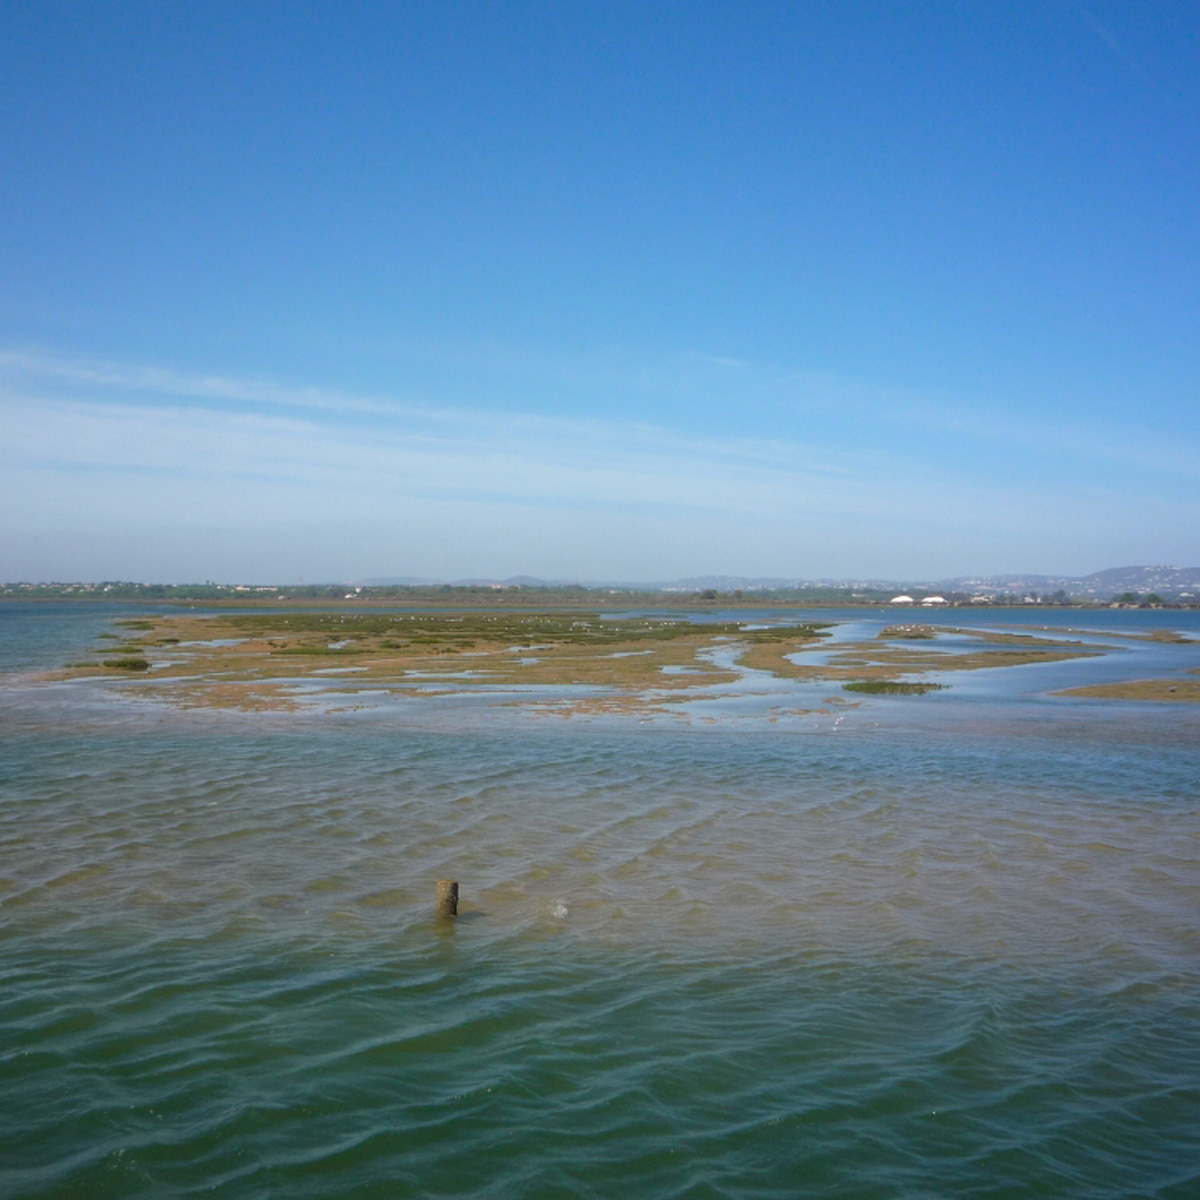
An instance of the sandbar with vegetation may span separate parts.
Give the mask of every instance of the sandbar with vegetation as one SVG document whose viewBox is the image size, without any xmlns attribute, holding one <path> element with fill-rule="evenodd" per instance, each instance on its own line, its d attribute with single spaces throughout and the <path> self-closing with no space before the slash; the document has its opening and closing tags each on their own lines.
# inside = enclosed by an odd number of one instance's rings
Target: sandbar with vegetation
<svg viewBox="0 0 1200 1200">
<path fill-rule="evenodd" d="M 590 687 L 610 690 L 617 699 L 738 681 L 742 672 L 713 662 L 712 652 L 732 643 L 749 646 L 765 642 L 782 653 L 792 652 L 822 637 L 823 626 L 812 623 L 773 625 L 764 629 L 747 629 L 742 622 L 695 623 L 672 617 L 603 617 L 594 613 L 431 613 L 242 613 L 209 617 L 167 616 L 122 622 L 125 645 L 101 648 L 97 662 L 69 664 L 68 676 L 138 674 L 152 666 L 156 691 L 182 703 L 249 708 L 292 707 L 287 685 L 301 679 L 336 681 L 342 689 L 377 688 L 428 695 L 440 685 L 454 689 L 537 685 Z"/>
<path fill-rule="evenodd" d="M 811 662 L 800 655 L 769 643 L 749 647 L 742 659 L 743 664 L 789 678 L 840 680 L 896 680 L 913 673 L 960 671 L 1047 663 L 1104 654 L 1108 649 L 1072 640 L 946 627 L 905 625 L 885 627 L 872 641 L 839 643 L 835 650 Z M 946 649 L 946 638 L 967 635 L 976 643 L 967 650 Z"/>
<path fill-rule="evenodd" d="M 103 634 L 93 659 L 72 663 L 52 678 L 95 676 L 145 681 L 157 696 L 181 705 L 246 709 L 294 709 L 314 683 L 341 695 L 381 691 L 413 696 L 513 689 L 579 689 L 556 705 L 577 712 L 654 711 L 695 697 L 743 691 L 754 670 L 781 679 L 831 683 L 869 695 L 923 695 L 946 685 L 920 679 L 923 675 L 1054 662 L 1109 653 L 1109 647 L 1069 637 L 924 625 L 893 625 L 870 640 L 831 643 L 825 639 L 829 626 L 813 622 L 691 621 L 686 615 L 605 615 L 575 611 L 439 612 L 247 611 L 205 616 L 174 614 L 117 621 L 120 634 Z M 1132 688 L 1128 698 L 1187 700 L 1196 684 L 1152 694 L 1144 683 L 1072 690 L 1071 695 L 1116 695 L 1112 688 Z"/>
<path fill-rule="evenodd" d="M 1055 694 L 1076 697 L 1115 700 L 1149 701 L 1173 703 L 1200 703 L 1200 680 L 1172 678 L 1162 678 L 1117 682 L 1066 689 Z"/>
</svg>

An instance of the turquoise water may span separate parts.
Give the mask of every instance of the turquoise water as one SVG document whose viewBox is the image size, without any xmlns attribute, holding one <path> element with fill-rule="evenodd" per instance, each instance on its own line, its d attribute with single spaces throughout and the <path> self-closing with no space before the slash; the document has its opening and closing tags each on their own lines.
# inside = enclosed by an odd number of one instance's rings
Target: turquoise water
<svg viewBox="0 0 1200 1200">
<path fill-rule="evenodd" d="M 1184 672 L 1200 664 L 1200 648 L 1120 641 L 1104 659 L 972 674 L 941 693 L 805 714 L 806 688 L 772 691 L 750 678 L 744 697 L 707 700 L 664 720 L 536 718 L 508 696 L 437 697 L 267 714 L 184 712 L 154 700 L 153 684 L 39 683 L 30 672 L 61 664 L 128 608 L 0 605 L 0 1194 L 9 1197 L 612 1197 L 1190 1197 L 1200 1194 L 1200 724 L 1196 707 L 1064 700 L 1048 693 L 1069 683 Z M 1155 624 L 1200 631 L 1195 614 L 1090 614 L 1087 625 L 1132 633 Z M 458 877 L 464 901 L 457 923 L 431 917 L 434 882 Z M 1001 615 L 954 612 L 952 623 L 1001 624 Z"/>
</svg>

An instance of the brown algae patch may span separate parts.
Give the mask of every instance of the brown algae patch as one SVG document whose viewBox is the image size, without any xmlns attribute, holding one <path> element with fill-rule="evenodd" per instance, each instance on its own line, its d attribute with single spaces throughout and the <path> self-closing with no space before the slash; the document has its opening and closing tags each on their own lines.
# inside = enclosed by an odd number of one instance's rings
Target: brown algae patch
<svg viewBox="0 0 1200 1200">
<path fill-rule="evenodd" d="M 218 708 L 249 712 L 266 711 L 297 711 L 299 705 L 292 692 L 285 684 L 266 682 L 210 682 L 199 680 L 155 689 L 152 695 L 157 699 L 164 699 L 183 708 Z"/>
</svg>

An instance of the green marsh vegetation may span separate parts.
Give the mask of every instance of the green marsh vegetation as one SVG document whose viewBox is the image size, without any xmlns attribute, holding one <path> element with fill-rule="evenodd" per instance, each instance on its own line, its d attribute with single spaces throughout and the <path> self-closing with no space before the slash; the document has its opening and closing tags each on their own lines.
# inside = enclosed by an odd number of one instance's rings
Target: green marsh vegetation
<svg viewBox="0 0 1200 1200">
<path fill-rule="evenodd" d="M 127 639 L 103 665 L 135 673 L 150 670 L 149 649 L 188 643 L 155 670 L 155 684 L 176 687 L 189 702 L 243 705 L 242 695 L 272 705 L 300 677 L 335 665 L 355 668 L 355 684 L 411 691 L 430 677 L 442 677 L 454 687 L 530 685 L 599 687 L 618 704 L 635 704 L 700 686 L 738 683 L 744 668 L 764 670 L 781 677 L 837 681 L 850 691 L 871 695 L 920 695 L 946 686 L 906 681 L 923 672 L 1015 666 L 1097 653 L 1097 646 L 1008 631 L 972 631 L 918 624 L 890 625 L 872 642 L 844 643 L 809 664 L 804 652 L 820 645 L 829 625 L 808 621 L 768 623 L 721 620 L 694 622 L 684 614 L 614 615 L 568 610 L 385 612 L 362 610 L 242 611 L 202 617 L 165 615 L 153 621 L 138 619 L 122 622 Z M 943 634 L 970 634 L 974 644 L 951 653 L 934 646 Z M 713 652 L 732 653 L 732 663 Z"/>
<path fill-rule="evenodd" d="M 889 695 L 918 695 L 933 691 L 944 689 L 946 685 L 935 683 L 905 682 L 880 679 L 865 679 L 851 681 L 843 684 L 843 690 L 859 693 Z"/>
<path fill-rule="evenodd" d="M 741 655 L 755 651 L 790 652 L 821 637 L 827 626 L 813 622 L 767 624 L 751 629 L 736 621 L 692 622 L 682 615 L 602 615 L 596 612 L 511 610 L 502 612 L 447 610 L 430 612 L 294 611 L 247 611 L 202 617 L 165 615 L 152 622 L 135 622 L 144 635 L 119 648 L 142 661 L 152 647 L 181 645 L 173 661 L 159 664 L 155 671 L 156 693 L 183 703 L 244 707 L 287 707 L 287 689 L 303 676 L 335 664 L 354 668 L 353 685 L 386 688 L 417 694 L 430 677 L 443 677 L 455 687 L 530 685 L 600 688 L 617 705 L 635 705 L 649 694 L 680 693 L 696 686 L 738 682 L 740 669 L 718 663 L 712 653 L 725 647 Z"/>
<path fill-rule="evenodd" d="M 947 685 L 914 681 L 927 672 L 1004 668 L 1102 654 L 1107 648 L 1083 641 L 1078 630 L 976 629 L 904 623 L 890 625 L 868 640 L 821 646 L 830 624 L 795 620 L 691 620 L 684 611 L 642 615 L 558 609 L 438 609 L 385 611 L 359 608 L 227 612 L 206 616 L 168 614 L 117 621 L 120 634 L 102 633 L 93 662 L 67 664 L 72 672 L 152 674 L 154 694 L 178 704 L 256 709 L 296 708 L 295 689 L 304 676 L 326 676 L 339 695 L 378 688 L 413 696 L 483 688 L 573 688 L 581 691 L 552 701 L 560 713 L 670 711 L 662 706 L 694 698 L 694 689 L 745 685 L 748 668 L 796 680 L 837 682 L 847 691 L 867 695 L 922 695 Z M 1193 700 L 1200 687 L 1191 681 L 1141 681 L 1123 687 L 1122 698 Z M 1135 634 L 1155 641 L 1185 642 L 1190 640 L 1170 630 Z M 153 662 L 155 648 L 167 648 L 171 658 Z M 1113 689 L 1085 694 L 1116 696 Z M 957 645 L 937 644 L 944 635 Z"/>
<path fill-rule="evenodd" d="M 274 649 L 271 653 L 283 655 L 342 656 L 359 653 L 360 651 L 350 647 L 319 645 L 301 645 L 297 646 L 281 646 Z"/>
<path fill-rule="evenodd" d="M 807 623 L 747 631 L 740 622 L 714 622 L 701 625 L 673 617 L 629 617 L 607 618 L 587 613 L 486 613 L 424 614 L 288 613 L 226 615 L 210 620 L 210 626 L 220 626 L 222 636 L 235 635 L 249 638 L 288 639 L 286 644 L 276 646 L 273 652 L 290 654 L 355 653 L 432 646 L 466 649 L 497 643 L 519 646 L 607 646 L 630 642 L 666 642 L 685 637 L 733 637 L 752 643 L 817 637 L 825 626 Z"/>
<path fill-rule="evenodd" d="M 1023 633 L 905 624 L 886 627 L 869 641 L 841 643 L 818 664 L 804 661 L 804 645 L 786 647 L 781 644 L 749 648 L 741 663 L 787 677 L 806 679 L 836 679 L 844 682 L 875 681 L 895 681 L 904 676 L 932 671 L 953 671 L 998 668 L 1051 662 L 1103 653 L 1103 649 L 1080 641 L 1031 636 Z M 943 635 L 966 635 L 975 644 L 950 650 L 935 645 Z"/>
</svg>

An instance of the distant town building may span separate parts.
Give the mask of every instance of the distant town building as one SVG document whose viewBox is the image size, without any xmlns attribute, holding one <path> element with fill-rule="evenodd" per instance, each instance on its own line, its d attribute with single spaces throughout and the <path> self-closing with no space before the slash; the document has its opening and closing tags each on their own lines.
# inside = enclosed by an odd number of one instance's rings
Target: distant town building
<svg viewBox="0 0 1200 1200">
<path fill-rule="evenodd" d="M 902 605 L 915 603 L 914 598 L 908 595 L 902 594 L 894 597 L 890 602 L 892 604 L 898 604 Z"/>
<path fill-rule="evenodd" d="M 922 599 L 921 604 L 925 606 L 934 606 L 947 604 L 948 602 L 945 598 L 939 595 L 928 596 Z"/>
</svg>

